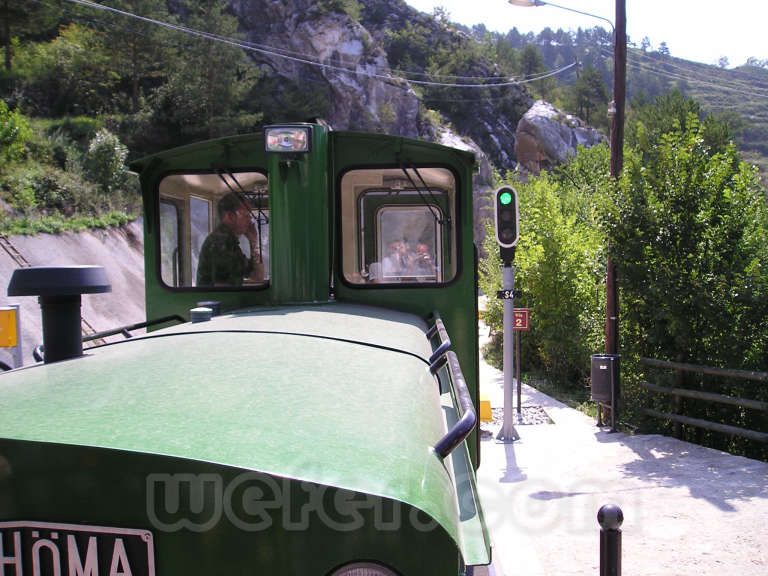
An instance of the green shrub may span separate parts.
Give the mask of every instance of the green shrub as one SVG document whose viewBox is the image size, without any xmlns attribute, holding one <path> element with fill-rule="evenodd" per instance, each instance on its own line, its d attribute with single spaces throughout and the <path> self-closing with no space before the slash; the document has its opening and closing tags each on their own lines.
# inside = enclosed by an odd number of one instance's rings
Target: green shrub
<svg viewBox="0 0 768 576">
<path fill-rule="evenodd" d="M 118 211 L 113 211 L 97 216 L 77 216 L 70 218 L 65 218 L 61 216 L 44 216 L 37 218 L 30 218 L 26 217 L 14 219 L 0 219 L 0 232 L 10 235 L 31 235 L 41 233 L 57 234 L 67 231 L 78 232 L 95 228 L 103 229 L 113 227 L 124 226 L 136 218 L 137 214 L 128 214 Z"/>
<path fill-rule="evenodd" d="M 65 132 L 60 129 L 52 131 L 37 128 L 34 132 L 32 137 L 27 144 L 29 160 L 38 162 L 42 164 L 52 165 L 64 170 L 82 173 L 81 165 L 83 152 L 76 142 L 71 139 Z"/>
<path fill-rule="evenodd" d="M 764 369 L 768 330 L 768 210 L 754 170 L 740 161 L 736 149 L 711 141 L 712 126 L 689 112 L 684 125 L 675 122 L 661 135 L 656 134 L 656 144 L 627 155 L 623 177 L 603 219 L 604 232 L 613 246 L 621 294 L 624 347 L 637 355 L 748 369 Z"/>
<path fill-rule="evenodd" d="M 0 182 L 4 195 L 14 209 L 22 215 L 30 217 L 38 215 L 50 215 L 56 213 L 66 216 L 82 213 L 97 214 L 102 207 L 103 201 L 94 185 L 84 180 L 80 175 L 48 165 L 30 164 L 18 167 L 5 176 Z"/>
<path fill-rule="evenodd" d="M 124 165 L 128 154 L 128 149 L 122 144 L 117 136 L 105 129 L 100 129 L 90 142 L 84 161 L 84 168 L 86 176 L 93 182 L 100 186 L 104 194 L 109 194 L 120 189 L 126 183 L 126 174 Z"/>
<path fill-rule="evenodd" d="M 355 0 L 321 0 L 314 3 L 313 8 L 316 14 L 320 15 L 331 12 L 344 13 L 356 20 L 359 20 L 361 11 L 361 4 Z"/>
<path fill-rule="evenodd" d="M 88 142 L 93 138 L 98 131 L 104 128 L 104 120 L 100 117 L 74 116 L 76 117 L 67 117 L 50 122 L 47 127 L 47 133 L 50 135 L 61 133 L 75 142 L 84 146 Z"/>
<path fill-rule="evenodd" d="M 32 131 L 28 121 L 18 110 L 10 111 L 4 100 L 0 100 L 0 158 L 6 162 L 21 159 L 24 154 L 26 145 L 32 135 Z"/>
</svg>

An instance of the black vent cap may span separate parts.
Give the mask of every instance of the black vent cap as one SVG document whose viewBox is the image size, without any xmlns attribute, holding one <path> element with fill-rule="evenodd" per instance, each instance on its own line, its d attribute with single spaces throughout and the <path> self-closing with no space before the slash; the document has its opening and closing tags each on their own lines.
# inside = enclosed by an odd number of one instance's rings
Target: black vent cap
<svg viewBox="0 0 768 576">
<path fill-rule="evenodd" d="M 62 296 L 111 292 L 111 288 L 104 268 L 100 266 L 83 265 L 81 266 L 72 266 L 50 267 L 46 266 L 22 268 L 14 271 L 8 286 L 7 296 Z"/>
</svg>

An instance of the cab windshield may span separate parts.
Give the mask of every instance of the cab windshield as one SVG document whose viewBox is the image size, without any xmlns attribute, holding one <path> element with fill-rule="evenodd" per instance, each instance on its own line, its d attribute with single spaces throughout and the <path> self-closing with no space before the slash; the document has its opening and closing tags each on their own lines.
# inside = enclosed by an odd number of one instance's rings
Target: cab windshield
<svg viewBox="0 0 768 576">
<path fill-rule="evenodd" d="M 423 168 L 378 168 L 353 170 L 346 173 L 341 180 L 342 243 L 343 276 L 348 283 L 359 285 L 424 285 L 445 283 L 453 279 L 457 268 L 455 213 L 456 197 L 456 183 L 453 173 L 448 169 L 427 167 Z"/>
</svg>

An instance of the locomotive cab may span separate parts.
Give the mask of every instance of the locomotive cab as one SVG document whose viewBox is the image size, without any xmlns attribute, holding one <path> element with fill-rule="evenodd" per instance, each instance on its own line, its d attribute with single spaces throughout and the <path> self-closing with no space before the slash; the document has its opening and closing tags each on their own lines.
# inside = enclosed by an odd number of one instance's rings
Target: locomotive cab
<svg viewBox="0 0 768 576">
<path fill-rule="evenodd" d="M 467 380 L 473 402 L 478 402 L 477 277 L 472 217 L 473 154 L 427 142 L 386 135 L 333 131 L 321 124 L 290 124 L 265 128 L 264 132 L 198 143 L 139 160 L 131 166 L 141 175 L 145 217 L 145 294 L 148 319 L 176 315 L 185 317 L 200 301 L 217 301 L 223 311 L 297 303 L 358 302 L 413 313 L 426 320 L 437 310 L 442 317 Z M 263 272 L 258 280 L 245 279 L 236 285 L 198 285 L 199 255 L 206 238 L 221 224 L 217 206 L 223 197 L 234 192 L 248 205 L 258 240 L 250 243 L 240 235 L 241 254 L 261 265 Z M 479 463 L 479 436 L 473 431 L 468 445 L 475 468 Z"/>
</svg>

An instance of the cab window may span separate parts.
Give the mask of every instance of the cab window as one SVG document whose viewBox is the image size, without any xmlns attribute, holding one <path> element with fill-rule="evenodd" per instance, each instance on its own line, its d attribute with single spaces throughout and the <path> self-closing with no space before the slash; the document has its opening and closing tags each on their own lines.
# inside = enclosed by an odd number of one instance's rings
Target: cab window
<svg viewBox="0 0 768 576">
<path fill-rule="evenodd" d="M 446 283 L 456 275 L 456 183 L 452 172 L 445 168 L 415 168 L 385 168 L 352 170 L 346 173 L 341 181 L 342 243 L 342 266 L 344 278 L 349 283 L 360 285 L 423 285 Z"/>
<path fill-rule="evenodd" d="M 165 285 L 171 288 L 200 288 L 211 289 L 249 287 L 264 287 L 269 282 L 269 226 L 268 183 L 266 175 L 260 172 L 240 172 L 173 174 L 165 177 L 159 185 L 159 249 L 160 277 Z"/>
</svg>

